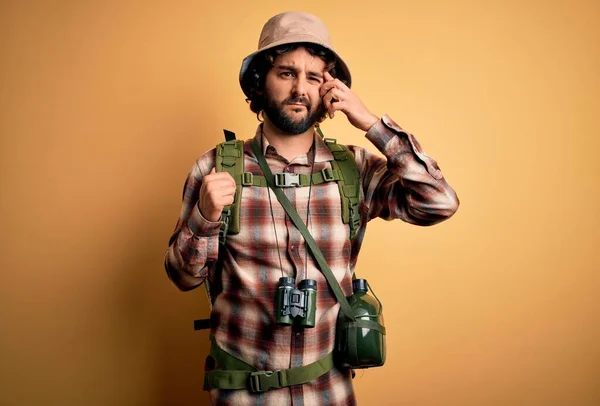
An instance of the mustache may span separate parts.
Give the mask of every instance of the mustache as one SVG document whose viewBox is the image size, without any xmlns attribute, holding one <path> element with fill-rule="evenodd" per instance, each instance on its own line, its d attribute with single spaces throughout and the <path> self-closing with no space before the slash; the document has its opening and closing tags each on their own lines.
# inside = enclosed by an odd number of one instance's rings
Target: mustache
<svg viewBox="0 0 600 406">
<path fill-rule="evenodd" d="M 301 104 L 305 106 L 310 106 L 310 103 L 308 99 L 307 98 L 299 97 L 290 97 L 284 101 L 284 104 Z"/>
</svg>

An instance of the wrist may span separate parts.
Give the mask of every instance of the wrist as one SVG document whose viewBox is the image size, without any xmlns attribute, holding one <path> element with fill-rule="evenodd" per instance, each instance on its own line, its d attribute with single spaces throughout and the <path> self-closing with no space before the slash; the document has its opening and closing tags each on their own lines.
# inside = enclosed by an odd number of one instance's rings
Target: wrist
<svg viewBox="0 0 600 406">
<path fill-rule="evenodd" d="M 221 222 L 217 220 L 213 221 L 205 217 L 200 210 L 199 204 L 196 204 L 190 215 L 188 222 L 188 225 L 193 234 L 197 236 L 204 236 L 211 235 L 218 232 L 221 225 Z"/>
<path fill-rule="evenodd" d="M 199 203 L 198 205 L 198 210 L 201 217 L 205 220 L 209 222 L 216 222 L 220 220 L 221 216 L 221 212 L 209 211 L 211 210 L 203 209 L 202 207 Z"/>
<path fill-rule="evenodd" d="M 367 117 L 362 121 L 360 129 L 366 132 L 368 132 L 371 127 L 380 120 L 379 117 L 378 117 L 373 114 L 369 113 Z"/>
</svg>

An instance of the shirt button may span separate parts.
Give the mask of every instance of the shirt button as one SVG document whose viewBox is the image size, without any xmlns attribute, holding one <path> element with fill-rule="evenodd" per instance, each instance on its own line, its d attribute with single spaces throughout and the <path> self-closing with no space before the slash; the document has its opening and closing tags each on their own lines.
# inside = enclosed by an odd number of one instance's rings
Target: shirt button
<svg viewBox="0 0 600 406">
<path fill-rule="evenodd" d="M 291 248 L 292 251 L 295 251 L 296 249 L 295 245 L 294 247 L 293 245 Z"/>
<path fill-rule="evenodd" d="M 301 334 L 302 333 L 297 332 L 296 334 L 296 338 L 300 338 Z"/>
</svg>

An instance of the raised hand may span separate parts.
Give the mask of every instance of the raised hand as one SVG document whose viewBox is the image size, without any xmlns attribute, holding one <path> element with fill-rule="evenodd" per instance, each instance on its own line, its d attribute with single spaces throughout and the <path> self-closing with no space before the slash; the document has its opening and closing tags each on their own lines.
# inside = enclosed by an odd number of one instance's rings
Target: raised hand
<svg viewBox="0 0 600 406">
<path fill-rule="evenodd" d="M 214 167 L 210 173 L 204 177 L 199 194 L 199 209 L 204 218 L 210 221 L 216 222 L 220 219 L 221 213 L 224 207 L 233 203 L 236 188 L 236 184 L 231 175 L 227 172 L 221 172 L 217 173 Z"/>
<path fill-rule="evenodd" d="M 345 114 L 352 125 L 366 132 L 379 118 L 370 112 L 358 97 L 351 89 L 338 79 L 334 79 L 329 72 L 325 71 L 324 76 L 325 81 L 321 86 L 320 93 L 330 118 L 334 117 L 335 111 L 341 111 Z"/>
</svg>

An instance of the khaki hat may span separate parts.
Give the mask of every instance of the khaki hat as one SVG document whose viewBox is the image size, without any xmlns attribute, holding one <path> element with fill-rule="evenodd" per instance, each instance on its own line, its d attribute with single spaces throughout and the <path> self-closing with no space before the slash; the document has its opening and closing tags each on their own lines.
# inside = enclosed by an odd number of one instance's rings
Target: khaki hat
<svg viewBox="0 0 600 406">
<path fill-rule="evenodd" d="M 250 96 L 249 89 L 245 88 L 243 80 L 254 58 L 259 54 L 264 51 L 280 45 L 296 43 L 310 43 L 319 45 L 329 50 L 336 56 L 337 60 L 336 69 L 338 78 L 344 81 L 349 87 L 351 84 L 351 77 L 350 72 L 346 64 L 343 60 L 332 48 L 330 36 L 326 27 L 320 19 L 313 15 L 301 12 L 286 12 L 277 15 L 268 20 L 264 26 L 261 33 L 258 46 L 258 50 L 249 55 L 243 60 L 239 77 L 240 84 L 246 96 Z"/>
</svg>

